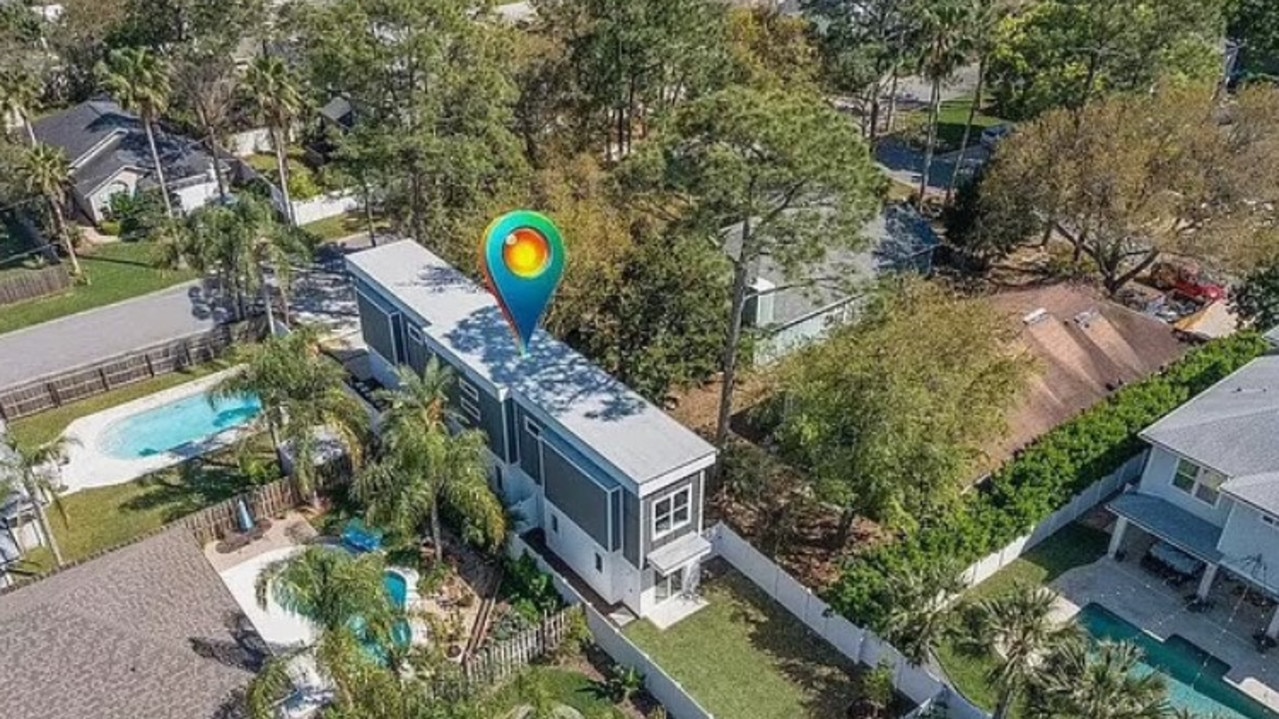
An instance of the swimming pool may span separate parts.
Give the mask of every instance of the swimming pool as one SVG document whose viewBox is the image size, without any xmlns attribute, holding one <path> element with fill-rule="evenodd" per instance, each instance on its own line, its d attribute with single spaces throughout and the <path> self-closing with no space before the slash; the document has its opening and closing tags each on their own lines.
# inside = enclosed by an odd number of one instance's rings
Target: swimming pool
<svg viewBox="0 0 1279 719">
<path fill-rule="evenodd" d="M 1179 636 L 1174 636 L 1162 643 L 1096 603 L 1085 605 L 1075 619 L 1093 638 L 1132 642 L 1142 650 L 1144 656 L 1136 671 L 1143 675 L 1156 672 L 1163 675 L 1168 688 L 1169 702 L 1175 708 L 1186 708 L 1199 716 L 1223 719 L 1279 719 L 1278 715 L 1226 682 L 1224 677 L 1230 666 Z"/>
<path fill-rule="evenodd" d="M 261 413 L 262 407 L 258 397 L 250 395 L 212 400 L 208 393 L 200 393 L 140 412 L 112 424 L 99 436 L 98 445 L 103 454 L 122 459 L 143 458 L 170 452 L 183 446 L 204 440 L 228 430 L 248 424 Z"/>
<path fill-rule="evenodd" d="M 391 598 L 393 604 L 402 614 L 407 608 L 408 583 L 405 577 L 396 571 L 387 571 L 384 575 L 384 585 Z M 406 619 L 399 619 L 392 628 L 392 639 L 398 646 L 407 647 L 411 642 L 411 629 Z"/>
</svg>

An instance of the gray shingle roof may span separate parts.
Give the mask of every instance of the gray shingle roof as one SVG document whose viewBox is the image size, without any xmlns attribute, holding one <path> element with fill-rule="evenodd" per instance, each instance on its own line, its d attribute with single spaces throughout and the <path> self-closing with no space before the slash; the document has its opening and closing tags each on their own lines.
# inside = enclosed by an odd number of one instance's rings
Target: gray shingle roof
<svg viewBox="0 0 1279 719">
<path fill-rule="evenodd" d="M 185 529 L 177 528 L 0 596 L 0 713 L 7 719 L 197 719 L 235 716 L 234 693 L 250 681 L 260 642 L 235 601 Z"/>
<path fill-rule="evenodd" d="M 868 284 L 884 274 L 914 269 L 920 257 L 931 258 L 931 251 L 941 242 L 927 221 L 906 204 L 888 205 L 863 227 L 862 234 L 866 241 L 865 249 L 854 251 L 838 248 L 831 250 L 819 265 L 809 268 L 807 279 L 813 286 L 791 287 L 801 278 L 788 278 L 780 265 L 769 257 L 762 257 L 756 275 L 783 289 L 772 292 L 774 325 L 784 326 L 851 297 L 857 284 Z M 724 237 L 725 251 L 731 257 L 738 257 L 741 245 L 741 226 L 737 225 L 727 229 Z"/>
<path fill-rule="evenodd" d="M 153 164 L 144 128 L 137 116 L 125 111 L 112 100 L 89 100 L 62 111 L 40 119 L 33 123 L 33 131 L 40 142 L 62 149 L 73 166 L 75 186 L 83 194 L 88 194 L 125 167 L 136 167 L 150 175 Z M 211 168 L 212 158 L 193 141 L 156 129 L 156 145 L 170 186 L 188 178 L 203 177 Z"/>
<path fill-rule="evenodd" d="M 1231 478 L 1224 486 L 1225 490 L 1266 509 L 1279 509 L 1279 442 L 1274 441 L 1279 435 L 1279 356 L 1269 355 L 1254 360 L 1228 377 L 1192 399 L 1144 430 L 1141 436 L 1197 463 L 1218 470 Z"/>
<path fill-rule="evenodd" d="M 597 455 L 591 458 L 640 484 L 682 467 L 715 456 L 714 447 L 544 330 L 534 334 L 527 357 L 519 356 L 506 323 L 492 295 L 432 253 L 412 241 L 401 241 L 349 255 L 350 265 L 429 324 L 422 330 L 483 379 L 517 393 L 525 404 L 537 408 L 563 432 L 575 436 Z"/>
</svg>

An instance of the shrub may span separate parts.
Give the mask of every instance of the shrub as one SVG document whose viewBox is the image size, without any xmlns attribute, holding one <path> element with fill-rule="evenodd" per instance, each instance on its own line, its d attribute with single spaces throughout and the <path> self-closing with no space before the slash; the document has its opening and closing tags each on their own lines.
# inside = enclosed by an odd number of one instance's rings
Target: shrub
<svg viewBox="0 0 1279 719">
<path fill-rule="evenodd" d="M 826 594 L 831 606 L 855 622 L 874 628 L 882 626 L 894 602 L 889 576 L 917 571 L 950 560 L 964 567 L 1014 540 L 1143 449 L 1137 432 L 1265 352 L 1268 344 L 1254 333 L 1241 333 L 1191 351 L 1161 374 L 1121 390 L 1105 401 L 1042 437 L 1016 459 L 1003 467 L 981 491 L 969 493 L 948 516 L 928 521 L 910 535 L 850 559 L 840 579 Z"/>
<path fill-rule="evenodd" d="M 529 616 L 535 621 L 539 621 L 543 614 L 552 613 L 562 608 L 565 604 L 555 588 L 551 576 L 540 571 L 535 560 L 526 552 L 517 560 L 504 559 L 504 576 L 502 584 L 502 590 L 505 597 L 518 612 Z"/>
<path fill-rule="evenodd" d="M 105 220 L 100 223 L 99 228 L 104 235 L 113 236 L 119 236 L 121 233 L 121 222 L 114 220 Z"/>
</svg>

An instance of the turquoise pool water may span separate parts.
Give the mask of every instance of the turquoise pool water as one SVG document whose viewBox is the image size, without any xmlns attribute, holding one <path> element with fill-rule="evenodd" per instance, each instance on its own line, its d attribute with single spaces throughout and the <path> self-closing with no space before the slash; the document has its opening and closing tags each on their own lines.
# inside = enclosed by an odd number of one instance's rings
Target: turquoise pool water
<svg viewBox="0 0 1279 719">
<path fill-rule="evenodd" d="M 407 582 L 403 576 L 395 572 L 387 571 L 384 576 L 384 585 L 393 602 L 394 606 L 402 612 L 407 609 L 407 593 L 408 589 Z M 392 630 L 392 640 L 401 647 L 408 646 L 411 642 L 411 629 L 407 621 L 402 619 L 396 623 Z"/>
<path fill-rule="evenodd" d="M 1093 638 L 1132 642 L 1142 650 L 1145 659 L 1136 670 L 1144 675 L 1157 672 L 1163 675 L 1169 691 L 1169 700 L 1173 707 L 1189 709 L 1200 716 L 1221 719 L 1279 719 L 1279 716 L 1226 682 L 1223 677 L 1229 669 L 1228 665 L 1180 637 L 1174 636 L 1165 642 L 1161 642 L 1097 604 L 1087 604 L 1075 619 Z"/>
<path fill-rule="evenodd" d="M 227 430 L 248 424 L 262 412 L 261 404 L 256 396 L 249 395 L 210 401 L 209 395 L 201 393 L 197 395 L 161 405 L 124 419 L 109 426 L 99 440 L 99 447 L 108 455 L 123 459 L 142 458 L 171 451 L 188 444 L 202 441 Z"/>
</svg>

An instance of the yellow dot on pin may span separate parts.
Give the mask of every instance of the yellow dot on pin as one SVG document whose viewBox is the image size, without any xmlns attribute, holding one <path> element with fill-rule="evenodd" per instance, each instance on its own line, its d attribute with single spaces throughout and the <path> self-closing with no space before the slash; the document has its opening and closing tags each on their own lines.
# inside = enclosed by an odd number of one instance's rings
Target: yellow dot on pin
<svg viewBox="0 0 1279 719">
<path fill-rule="evenodd" d="M 534 230 L 527 228 L 518 228 L 507 237 L 503 245 L 502 254 L 504 264 L 514 274 L 524 279 L 539 276 L 550 262 L 550 248 L 546 238 Z"/>
</svg>

